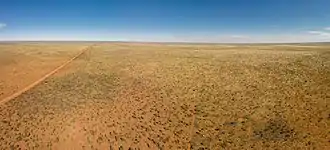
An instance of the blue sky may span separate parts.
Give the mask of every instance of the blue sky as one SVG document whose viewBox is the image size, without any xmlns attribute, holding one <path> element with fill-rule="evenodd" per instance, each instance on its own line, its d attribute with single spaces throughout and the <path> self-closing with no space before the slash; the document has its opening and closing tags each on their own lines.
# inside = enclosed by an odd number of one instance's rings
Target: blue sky
<svg viewBox="0 0 330 150">
<path fill-rule="evenodd" d="M 177 42 L 217 42 L 221 43 L 236 42 L 303 42 L 330 41 L 330 0 L 116 0 L 6 0 L 0 1 L 0 40 L 113 40 L 136 41 Z"/>
</svg>

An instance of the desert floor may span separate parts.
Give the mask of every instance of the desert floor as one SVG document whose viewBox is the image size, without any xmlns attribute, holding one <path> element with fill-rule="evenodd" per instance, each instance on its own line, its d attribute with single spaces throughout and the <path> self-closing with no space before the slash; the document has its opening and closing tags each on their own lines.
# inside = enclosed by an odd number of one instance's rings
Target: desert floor
<svg viewBox="0 0 330 150">
<path fill-rule="evenodd" d="M 0 105 L 0 149 L 137 149 L 212 149 L 330 149 L 330 143 L 330 45 L 225 45 L 133 43 L 86 43 L 1 43 L 0 47 L 0 101 L 32 83 L 68 60 L 84 49 L 90 47 L 86 52 L 68 65 L 36 86 L 19 96 Z"/>
</svg>

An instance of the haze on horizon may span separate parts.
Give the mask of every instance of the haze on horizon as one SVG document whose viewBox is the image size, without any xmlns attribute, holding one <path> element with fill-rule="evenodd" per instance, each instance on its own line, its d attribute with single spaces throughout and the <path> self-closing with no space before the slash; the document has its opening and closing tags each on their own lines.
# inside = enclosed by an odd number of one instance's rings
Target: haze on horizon
<svg viewBox="0 0 330 150">
<path fill-rule="evenodd" d="M 303 42 L 330 42 L 330 0 L 248 0 L 172 0 L 79 0 L 32 0 L 28 1 L 24 0 L 11 0 L 9 1 L 2 1 L 0 7 L 0 41 L 30 41 L 34 40 L 43 41 L 67 41 L 133 41 L 156 42 L 195 42 L 218 43 L 272 43 Z"/>
</svg>

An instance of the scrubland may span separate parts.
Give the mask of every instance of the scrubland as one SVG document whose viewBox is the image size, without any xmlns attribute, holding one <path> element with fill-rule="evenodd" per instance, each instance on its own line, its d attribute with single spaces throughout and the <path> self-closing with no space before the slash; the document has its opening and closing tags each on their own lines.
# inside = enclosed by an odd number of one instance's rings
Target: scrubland
<svg viewBox="0 0 330 150">
<path fill-rule="evenodd" d="M 95 46 L 57 73 L 18 97 L 0 105 L 0 149 L 132 149 L 271 149 L 329 149 L 329 135 L 330 111 L 329 107 L 330 93 L 330 45 L 305 46 L 301 45 L 223 45 L 116 43 L 98 43 Z M 2 97 L 7 96 L 41 76 L 72 57 L 82 48 L 91 45 L 87 43 L 54 45 L 40 43 L 38 44 L 0 44 L 0 52 L 3 57 L 0 68 L 4 73 L 0 76 Z"/>
</svg>

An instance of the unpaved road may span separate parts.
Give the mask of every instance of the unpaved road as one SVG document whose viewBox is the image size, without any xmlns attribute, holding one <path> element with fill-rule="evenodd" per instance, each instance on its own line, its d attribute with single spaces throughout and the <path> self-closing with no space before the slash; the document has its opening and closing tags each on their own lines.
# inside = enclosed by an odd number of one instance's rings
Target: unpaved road
<svg viewBox="0 0 330 150">
<path fill-rule="evenodd" d="M 22 95 L 0 106 L 0 149 L 156 149 L 295 149 L 329 149 L 329 110 L 330 60 L 328 48 L 311 48 L 279 47 L 265 46 L 261 47 L 245 46 L 224 47 L 218 46 L 197 45 L 119 44 L 114 43 L 99 45 L 50 78 Z"/>
<path fill-rule="evenodd" d="M 73 57 L 83 49 L 87 48 L 91 43 L 78 43 L 80 44 L 68 43 L 65 44 L 61 43 L 15 43 L 13 44 L 0 44 L 0 100 L 10 96 L 26 87 L 42 77 Z"/>
</svg>

